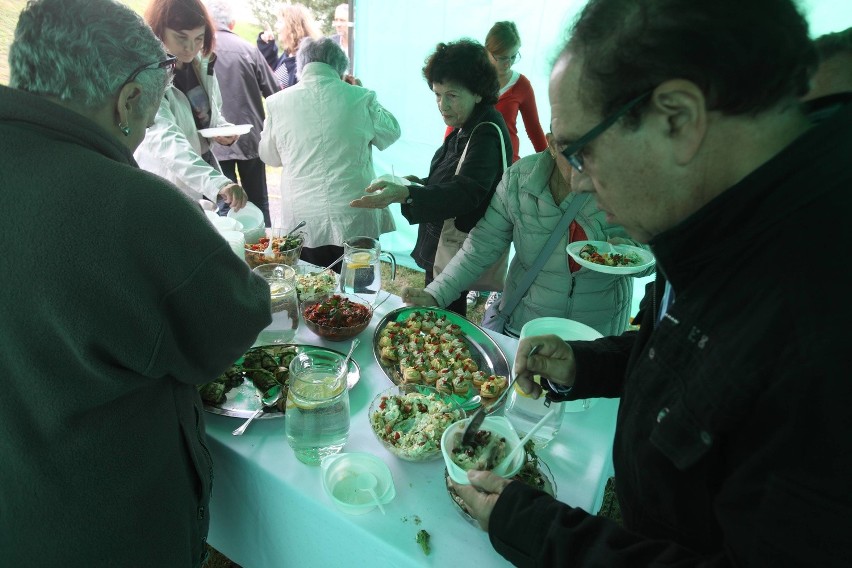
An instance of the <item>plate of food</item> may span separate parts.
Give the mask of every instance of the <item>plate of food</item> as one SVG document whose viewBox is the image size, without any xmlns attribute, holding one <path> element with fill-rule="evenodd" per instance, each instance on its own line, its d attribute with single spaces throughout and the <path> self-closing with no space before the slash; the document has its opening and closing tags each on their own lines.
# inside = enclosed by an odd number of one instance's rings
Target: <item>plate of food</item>
<svg viewBox="0 0 852 568">
<path fill-rule="evenodd" d="M 521 481 L 556 498 L 557 488 L 551 470 L 536 454 L 533 441 L 528 441 L 524 448 L 525 461 L 519 473 L 512 478 Z M 445 482 L 449 496 L 462 517 L 475 526 L 479 527 L 478 522 L 466 509 L 463 501 L 455 491 L 450 483 L 449 473 L 445 468 Z"/>
<path fill-rule="evenodd" d="M 222 136 L 226 137 L 246 134 L 253 128 L 253 124 L 242 124 L 238 125 L 234 125 L 202 129 L 198 130 L 198 133 L 205 138 L 213 138 Z"/>
<path fill-rule="evenodd" d="M 566 249 L 571 258 L 583 267 L 599 272 L 618 275 L 627 275 L 642 272 L 655 264 L 655 259 L 652 253 L 642 248 L 629 245 L 614 245 L 605 241 L 577 241 L 569 244 Z"/>
<path fill-rule="evenodd" d="M 472 400 L 478 394 L 489 413 L 502 406 L 504 399 L 496 400 L 507 387 L 510 369 L 507 358 L 501 349 L 485 331 L 462 316 L 445 309 L 408 306 L 391 311 L 376 325 L 373 342 L 375 359 L 393 384 L 420 384 L 434 387 L 441 395 L 450 397 L 467 411 L 476 407 Z"/>
<path fill-rule="evenodd" d="M 198 390 L 206 411 L 216 414 L 247 419 L 262 407 L 261 398 L 271 387 L 282 386 L 285 391 L 276 406 L 266 408 L 264 413 L 258 419 L 280 418 L 284 416 L 289 375 L 289 363 L 298 353 L 316 351 L 331 351 L 345 357 L 345 353 L 323 347 L 297 344 L 256 345 L 214 381 L 199 386 Z M 350 358 L 347 382 L 349 389 L 353 388 L 360 378 L 360 367 L 354 359 Z"/>
</svg>

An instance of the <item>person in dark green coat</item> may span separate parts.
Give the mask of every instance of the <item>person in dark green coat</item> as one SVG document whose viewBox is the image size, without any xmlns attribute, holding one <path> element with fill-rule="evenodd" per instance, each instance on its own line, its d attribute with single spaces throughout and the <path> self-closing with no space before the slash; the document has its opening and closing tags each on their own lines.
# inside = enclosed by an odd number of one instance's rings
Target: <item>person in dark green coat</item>
<svg viewBox="0 0 852 568">
<path fill-rule="evenodd" d="M 199 206 L 163 179 L 138 168 L 132 155 L 154 118 L 174 61 L 138 15 L 113 0 L 33 0 L 21 13 L 9 52 L 10 87 L 0 86 L 0 169 L 5 200 L 0 235 L 4 250 L 0 258 L 0 371 L 0 564 L 11 566 L 199 566 L 205 557 L 213 467 L 205 442 L 204 417 L 196 386 L 211 381 L 237 359 L 270 321 L 269 290 L 208 223 Z"/>
</svg>

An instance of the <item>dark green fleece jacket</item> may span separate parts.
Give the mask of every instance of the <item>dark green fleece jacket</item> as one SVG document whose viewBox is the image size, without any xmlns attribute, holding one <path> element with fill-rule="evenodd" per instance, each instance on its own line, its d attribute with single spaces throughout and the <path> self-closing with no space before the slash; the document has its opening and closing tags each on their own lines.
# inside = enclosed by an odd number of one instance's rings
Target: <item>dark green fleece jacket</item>
<svg viewBox="0 0 852 568">
<path fill-rule="evenodd" d="M 4 198 L 0 227 L 0 557 L 0 564 L 11 566 L 197 566 L 204 551 L 213 468 L 205 443 L 203 415 L 195 385 L 213 379 L 246 350 L 270 320 L 268 287 L 229 248 L 195 204 L 167 181 L 138 169 L 129 150 L 89 119 L 39 97 L 0 85 L 0 194 Z"/>
</svg>

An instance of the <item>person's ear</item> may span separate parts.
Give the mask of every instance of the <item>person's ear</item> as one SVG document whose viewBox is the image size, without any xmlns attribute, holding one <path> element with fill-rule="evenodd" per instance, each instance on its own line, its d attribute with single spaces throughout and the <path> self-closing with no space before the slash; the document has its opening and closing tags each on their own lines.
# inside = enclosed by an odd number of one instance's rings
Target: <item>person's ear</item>
<svg viewBox="0 0 852 568">
<path fill-rule="evenodd" d="M 685 165 L 695 157 L 706 137 L 707 121 L 706 99 L 702 90 L 693 82 L 681 79 L 671 79 L 662 83 L 655 88 L 651 96 L 650 106 L 653 113 L 661 119 L 661 126 L 671 145 L 673 158 L 678 165 Z"/>
<path fill-rule="evenodd" d="M 475 95 L 474 98 L 476 104 L 479 104 L 482 100 L 482 96 L 478 95 Z"/>
<path fill-rule="evenodd" d="M 123 86 L 116 101 L 116 111 L 119 124 L 128 125 L 131 116 L 135 113 L 139 113 L 142 91 L 137 82 L 132 82 Z"/>
</svg>

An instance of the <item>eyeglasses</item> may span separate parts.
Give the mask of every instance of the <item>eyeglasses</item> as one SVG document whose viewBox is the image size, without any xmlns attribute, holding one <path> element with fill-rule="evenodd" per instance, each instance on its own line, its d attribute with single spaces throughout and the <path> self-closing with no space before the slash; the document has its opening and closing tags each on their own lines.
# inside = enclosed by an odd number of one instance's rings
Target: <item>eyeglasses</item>
<svg viewBox="0 0 852 568">
<path fill-rule="evenodd" d="M 508 63 L 513 64 L 521 59 L 521 54 L 522 53 L 518 52 L 513 55 L 509 56 L 496 56 L 495 54 L 491 53 L 492 58 L 497 62 L 503 64 Z"/>
<path fill-rule="evenodd" d="M 582 173 L 584 169 L 584 161 L 582 155 L 584 148 L 596 138 L 609 128 L 636 106 L 650 96 L 653 90 L 646 92 L 630 101 L 615 112 L 606 118 L 573 143 L 568 145 L 560 152 L 577 172 Z"/>
<path fill-rule="evenodd" d="M 119 90 L 132 81 L 142 72 L 149 69 L 165 69 L 174 70 L 176 63 L 176 56 L 168 55 L 166 59 L 157 62 L 144 64 L 136 68 L 130 75 L 121 85 L 118 90 Z"/>
</svg>

